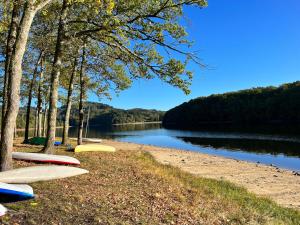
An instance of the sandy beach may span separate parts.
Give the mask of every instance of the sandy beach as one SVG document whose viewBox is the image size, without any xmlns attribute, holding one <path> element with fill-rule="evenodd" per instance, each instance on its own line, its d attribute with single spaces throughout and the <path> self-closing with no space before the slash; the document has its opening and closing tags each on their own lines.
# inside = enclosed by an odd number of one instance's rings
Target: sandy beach
<svg viewBox="0 0 300 225">
<path fill-rule="evenodd" d="M 158 147 L 147 145 L 134 144 L 134 143 L 119 142 L 111 140 L 104 140 L 103 143 L 114 146 L 119 150 L 141 150 L 146 151 L 152 154 L 159 163 L 171 165 L 196 175 L 203 177 L 229 181 L 246 188 L 250 191 L 260 196 L 268 197 L 283 206 L 293 208 L 300 210 L 300 176 L 291 171 L 271 166 L 243 161 L 205 154 L 195 152 Z"/>
</svg>

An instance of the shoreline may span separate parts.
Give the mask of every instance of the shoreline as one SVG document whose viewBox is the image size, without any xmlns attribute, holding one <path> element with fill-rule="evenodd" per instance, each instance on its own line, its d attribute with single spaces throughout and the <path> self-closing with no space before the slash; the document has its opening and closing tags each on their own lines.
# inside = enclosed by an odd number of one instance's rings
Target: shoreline
<svg viewBox="0 0 300 225">
<path fill-rule="evenodd" d="M 25 131 L 25 128 L 17 128 L 16 130 L 17 132 L 20 131 Z M 64 127 L 62 126 L 57 126 L 56 129 L 61 129 Z M 35 130 L 35 128 L 29 128 L 29 130 Z M 68 127 L 72 127 L 74 126 L 70 126 Z"/>
<path fill-rule="evenodd" d="M 186 172 L 202 177 L 229 181 L 239 186 L 245 187 L 249 191 L 259 196 L 270 198 L 282 206 L 283 206 L 300 210 L 300 175 L 293 175 L 293 171 L 286 169 L 277 168 L 272 166 L 227 158 L 221 156 L 209 155 L 204 153 L 168 148 L 157 147 L 155 146 L 116 141 L 108 139 L 104 139 L 103 144 L 111 145 L 115 147 L 119 150 L 138 150 L 148 152 L 160 163 L 177 167 Z"/>
<path fill-rule="evenodd" d="M 136 125 L 151 124 L 162 124 L 162 121 L 155 121 L 151 122 L 139 122 L 125 123 L 119 123 L 113 124 L 111 125 L 116 126 L 131 125 Z"/>
</svg>

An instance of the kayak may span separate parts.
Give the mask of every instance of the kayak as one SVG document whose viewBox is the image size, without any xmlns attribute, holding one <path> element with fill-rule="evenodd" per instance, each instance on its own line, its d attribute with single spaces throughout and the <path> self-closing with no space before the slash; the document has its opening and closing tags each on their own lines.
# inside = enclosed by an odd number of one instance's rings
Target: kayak
<svg viewBox="0 0 300 225">
<path fill-rule="evenodd" d="M 0 182 L 6 183 L 17 184 L 24 184 L 42 181 L 46 181 L 50 180 L 59 179 L 75 176 L 85 174 L 89 172 L 86 170 L 75 167 L 63 166 L 57 166 L 51 165 L 49 166 L 38 166 L 21 168 L 0 172 Z"/>
<path fill-rule="evenodd" d="M 19 160 L 36 162 L 45 163 L 61 164 L 76 165 L 80 165 L 80 161 L 75 158 L 67 156 L 58 155 L 54 155 L 39 153 L 33 153 L 17 152 L 13 152 L 12 155 L 13 159 Z"/>
<path fill-rule="evenodd" d="M 62 142 L 58 141 L 55 141 L 54 144 L 55 146 L 59 146 L 62 145 Z"/>
<path fill-rule="evenodd" d="M 34 138 L 30 138 L 28 141 L 29 144 L 34 145 L 45 145 L 45 144 L 47 140 L 47 138 L 43 137 L 32 137 Z M 54 144 L 55 146 L 59 146 L 63 143 L 60 141 L 55 141 Z"/>
<path fill-rule="evenodd" d="M 92 138 L 83 138 L 82 141 L 85 142 L 101 143 L 102 141 L 102 139 Z"/>
<path fill-rule="evenodd" d="M 0 217 L 4 216 L 7 212 L 7 210 L 4 206 L 0 204 Z"/>
<path fill-rule="evenodd" d="M 47 139 L 44 137 L 32 137 L 34 138 L 30 138 L 28 141 L 29 144 L 34 145 L 43 145 L 45 144 Z"/>
<path fill-rule="evenodd" d="M 3 183 L 0 182 L 0 198 L 1 202 L 12 202 L 25 200 L 34 198 L 34 195 L 33 190 L 30 186 L 26 185 L 15 185 Z"/>
<path fill-rule="evenodd" d="M 76 146 L 75 151 L 76 152 L 114 152 L 117 150 L 114 147 L 105 145 L 95 144 L 88 144 L 84 145 L 80 145 Z"/>
<path fill-rule="evenodd" d="M 85 142 L 100 143 L 102 142 L 102 139 L 94 138 L 82 138 L 82 141 Z M 76 140 L 77 142 L 77 138 L 70 138 L 70 140 Z"/>
</svg>

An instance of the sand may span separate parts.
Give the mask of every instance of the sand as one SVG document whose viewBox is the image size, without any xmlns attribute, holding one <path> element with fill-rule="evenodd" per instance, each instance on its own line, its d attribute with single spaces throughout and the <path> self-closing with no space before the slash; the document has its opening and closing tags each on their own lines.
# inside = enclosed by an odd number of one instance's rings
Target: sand
<svg viewBox="0 0 300 225">
<path fill-rule="evenodd" d="M 131 143 L 112 141 L 114 140 L 104 140 L 104 144 L 115 146 L 117 150 L 142 150 L 151 153 L 158 162 L 178 167 L 183 170 L 202 177 L 229 181 L 238 185 L 246 188 L 250 191 L 260 196 L 268 197 L 283 206 L 293 208 L 300 210 L 300 175 L 295 175 L 292 171 L 271 166 L 243 161 L 217 156 L 188 151 L 157 147 L 148 145 L 143 145 Z"/>
</svg>

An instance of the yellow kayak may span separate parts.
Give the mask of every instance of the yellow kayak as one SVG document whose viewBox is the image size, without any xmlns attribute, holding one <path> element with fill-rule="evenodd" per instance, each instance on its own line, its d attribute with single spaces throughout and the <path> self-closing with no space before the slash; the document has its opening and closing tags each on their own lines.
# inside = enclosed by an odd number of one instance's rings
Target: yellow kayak
<svg viewBox="0 0 300 225">
<path fill-rule="evenodd" d="M 117 150 L 114 147 L 105 145 L 97 144 L 87 144 L 83 145 L 80 145 L 76 146 L 75 151 L 76 152 L 114 152 Z"/>
</svg>

